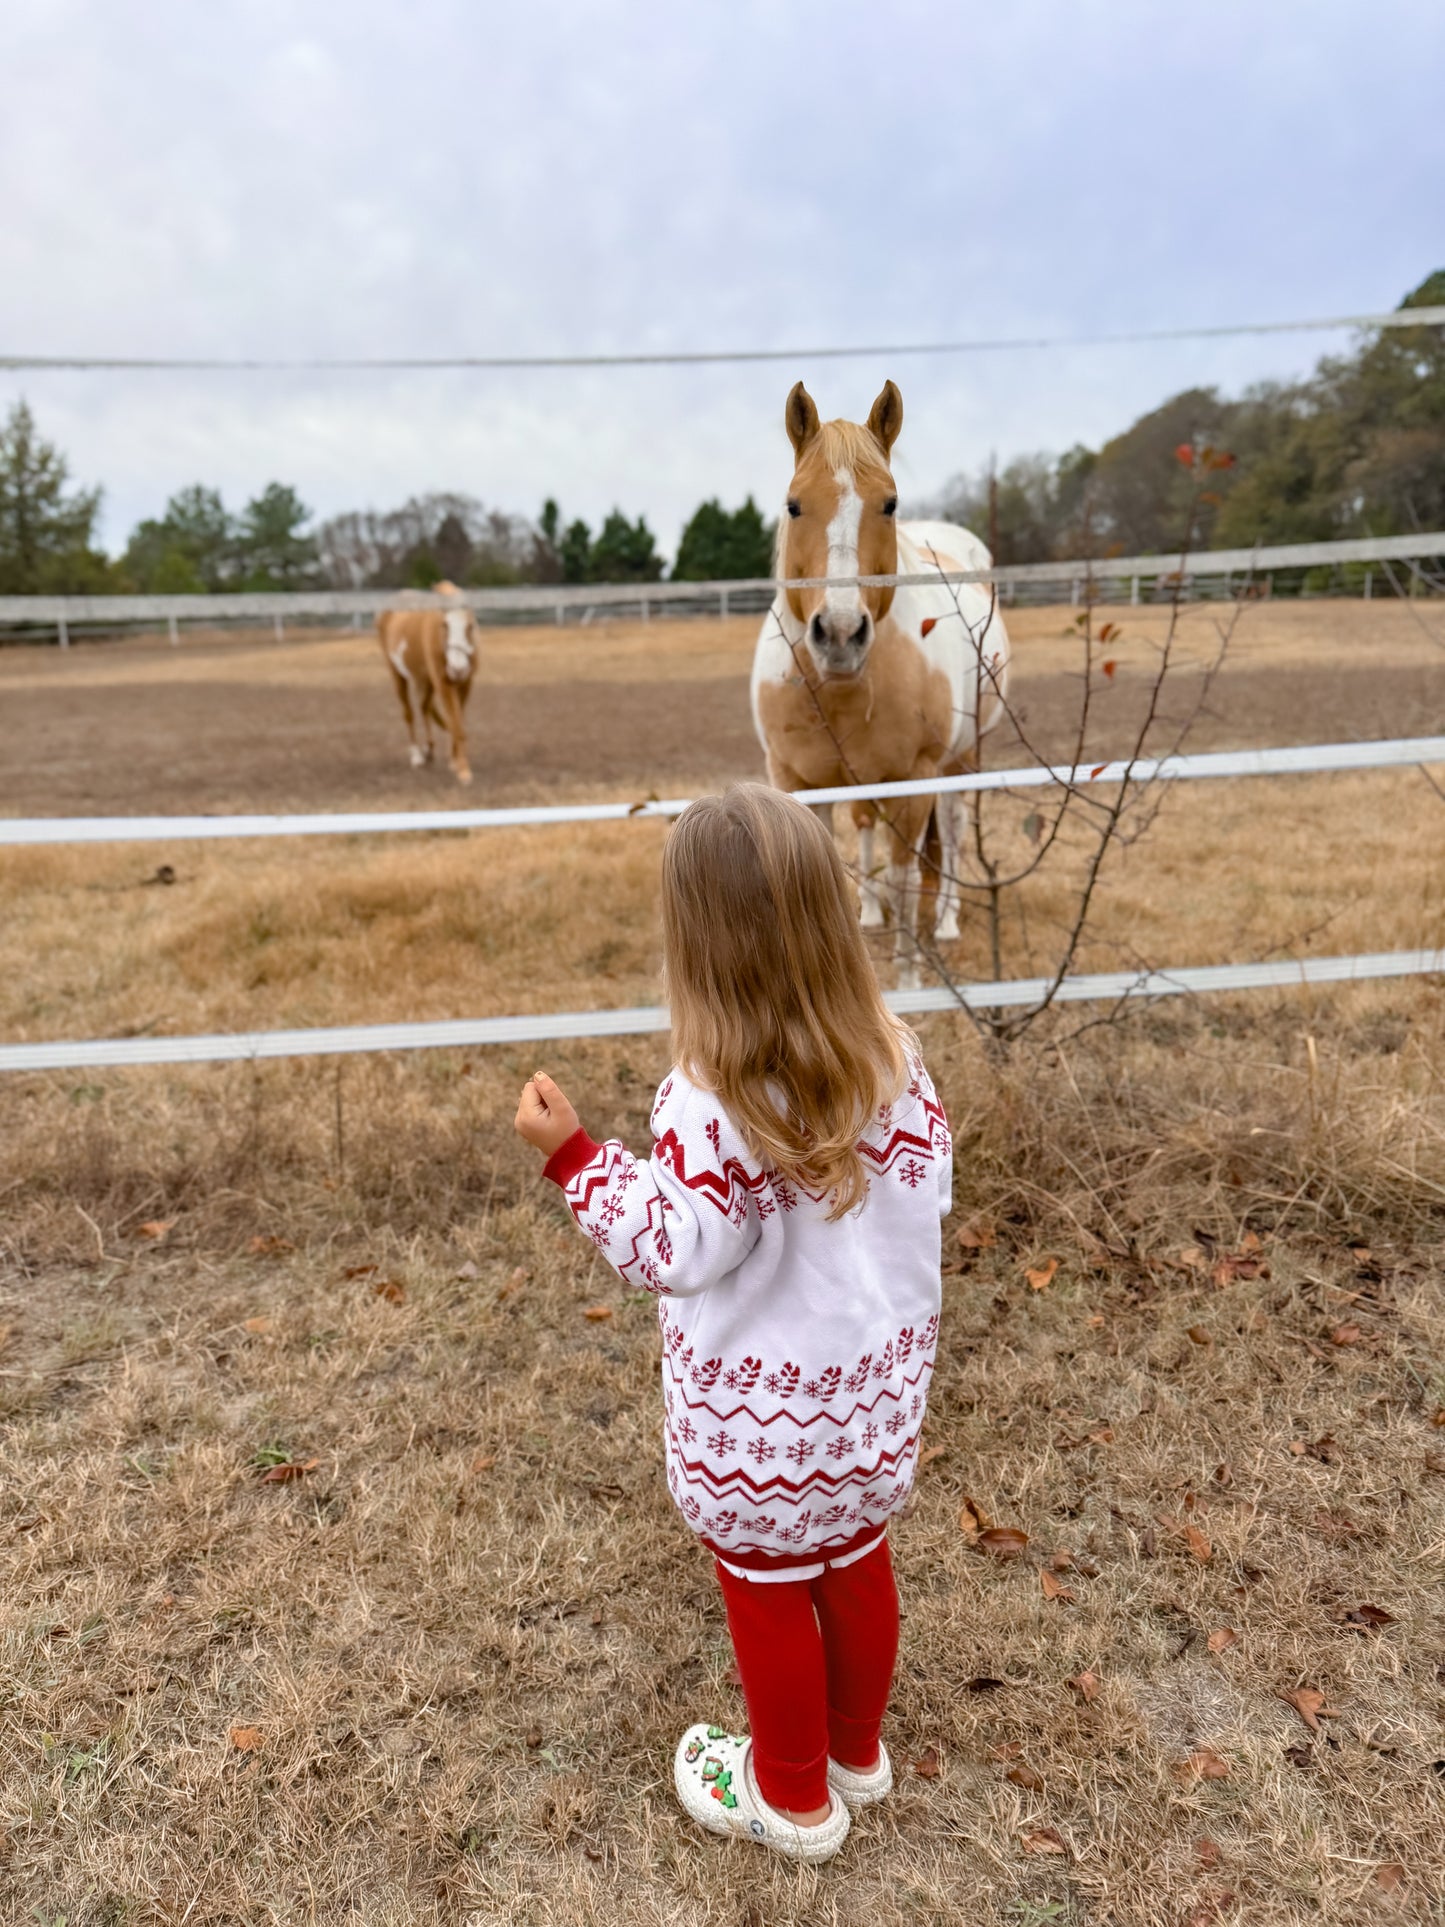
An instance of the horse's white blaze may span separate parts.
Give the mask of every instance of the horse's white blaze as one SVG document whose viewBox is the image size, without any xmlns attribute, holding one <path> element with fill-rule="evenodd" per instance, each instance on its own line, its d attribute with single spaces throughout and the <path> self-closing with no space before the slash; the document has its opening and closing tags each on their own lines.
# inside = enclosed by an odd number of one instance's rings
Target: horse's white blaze
<svg viewBox="0 0 1445 1927">
<path fill-rule="evenodd" d="M 855 486 L 851 470 L 839 467 L 833 476 L 839 491 L 837 505 L 827 528 L 827 577 L 856 575 L 858 571 L 859 539 L 863 502 Z M 862 613 L 862 595 L 856 586 L 830 587 L 825 591 L 824 606 L 838 633 L 848 633 L 855 629 Z"/>
<path fill-rule="evenodd" d="M 445 657 L 448 677 L 454 681 L 461 681 L 469 674 L 472 665 L 473 647 L 468 632 L 468 615 L 466 609 L 444 611 L 444 621 L 446 626 Z"/>
</svg>

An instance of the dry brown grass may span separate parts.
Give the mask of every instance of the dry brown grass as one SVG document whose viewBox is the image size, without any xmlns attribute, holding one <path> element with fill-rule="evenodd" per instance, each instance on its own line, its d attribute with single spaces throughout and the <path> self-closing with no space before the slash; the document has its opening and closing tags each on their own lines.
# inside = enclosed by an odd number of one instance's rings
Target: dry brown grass
<svg viewBox="0 0 1445 1927">
<path fill-rule="evenodd" d="M 896 1543 L 907 1620 L 888 1743 L 904 1763 L 938 1749 L 938 1778 L 911 1773 L 828 1870 L 801 1872 L 697 1834 L 674 1812 L 666 1763 L 682 1723 L 740 1714 L 717 1593 L 660 1480 L 653 1318 L 594 1262 L 508 1129 L 522 1052 L 15 1078 L 0 1083 L 0 1574 L 0 1917 L 93 1927 L 190 1921 L 761 1927 L 1364 1922 L 1443 1919 L 1445 1432 L 1431 1421 L 1445 1406 L 1445 995 L 1432 983 L 1160 1005 L 1117 1030 L 992 1065 L 957 1024 L 930 1020 L 924 1042 L 957 1131 L 957 1222 L 993 1234 L 950 1274 L 925 1473 Z M 499 837 L 184 848 L 175 887 L 142 885 L 154 857 L 127 851 L 9 852 L 0 868 L 0 1034 L 40 1036 L 255 1026 L 648 1000 L 653 994 L 655 825 Z M 1170 962 L 1440 942 L 1440 871 L 1417 831 L 1434 804 L 1417 777 L 1389 775 L 1184 789 L 1115 879 L 1091 961 L 1139 951 Z M 666 1044 L 656 1039 L 548 1052 L 592 1126 L 640 1142 Z M 1031 1536 L 1020 1563 L 988 1564 L 958 1527 L 964 1495 Z M 1061 1547 L 1098 1569 L 1062 1573 L 1073 1602 L 1045 1601 L 1038 1566 Z M 1277 1695 L 1305 1684 L 1338 1710 L 1316 1736 Z M 1228 1762 L 1227 1779 L 1181 1783 L 1174 1769 L 1206 1746 Z M 277 1452 L 318 1464 L 291 1484 L 259 1478 Z M 1065 1855 L 1024 1850 L 1039 1827 L 1057 1829 Z M 1368 1603 L 1394 1616 L 1376 1631 L 1349 1616 Z M 1066 1683 L 1087 1668 L 1100 1682 L 1087 1705 Z M 1041 1292 L 1024 1275 L 1052 1256 L 1061 1266 Z M 1392 1899 L 1375 1870 L 1398 1862 L 1406 1884 Z M 1226 1285 L 1213 1272 L 1225 1253 L 1251 1258 Z"/>
</svg>

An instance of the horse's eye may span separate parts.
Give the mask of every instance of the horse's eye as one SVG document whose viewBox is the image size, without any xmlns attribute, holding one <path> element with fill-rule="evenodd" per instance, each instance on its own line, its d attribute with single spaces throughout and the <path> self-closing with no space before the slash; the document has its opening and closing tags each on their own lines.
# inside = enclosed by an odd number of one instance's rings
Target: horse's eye
<svg viewBox="0 0 1445 1927">
<path fill-rule="evenodd" d="M 890 517 L 894 515 L 897 507 L 897 496 L 891 496 L 886 498 L 882 505 L 882 513 L 886 516 Z"/>
<path fill-rule="evenodd" d="M 795 519 L 801 515 L 801 506 L 798 500 L 794 498 L 789 498 L 786 505 L 789 516 Z"/>
</svg>

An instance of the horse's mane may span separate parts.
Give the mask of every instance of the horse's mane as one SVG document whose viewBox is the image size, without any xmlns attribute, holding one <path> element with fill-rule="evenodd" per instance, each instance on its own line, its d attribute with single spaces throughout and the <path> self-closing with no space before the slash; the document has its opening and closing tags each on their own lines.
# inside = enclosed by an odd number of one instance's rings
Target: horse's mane
<svg viewBox="0 0 1445 1927">
<path fill-rule="evenodd" d="M 866 425 L 840 419 L 821 424 L 817 444 L 819 455 L 831 471 L 843 466 L 852 471 L 871 469 L 888 472 L 887 455 Z"/>
</svg>

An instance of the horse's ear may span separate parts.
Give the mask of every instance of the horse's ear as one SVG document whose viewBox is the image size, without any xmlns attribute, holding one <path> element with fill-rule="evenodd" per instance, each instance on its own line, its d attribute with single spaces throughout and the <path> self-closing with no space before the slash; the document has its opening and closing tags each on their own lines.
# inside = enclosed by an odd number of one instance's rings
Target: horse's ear
<svg viewBox="0 0 1445 1927">
<path fill-rule="evenodd" d="M 820 424 L 817 408 L 802 382 L 798 381 L 789 393 L 785 407 L 785 424 L 795 455 L 799 459 L 818 432 Z"/>
<path fill-rule="evenodd" d="M 867 427 L 881 446 L 885 455 L 889 454 L 901 430 L 903 419 L 902 395 L 892 379 L 886 381 L 869 414 Z"/>
</svg>

